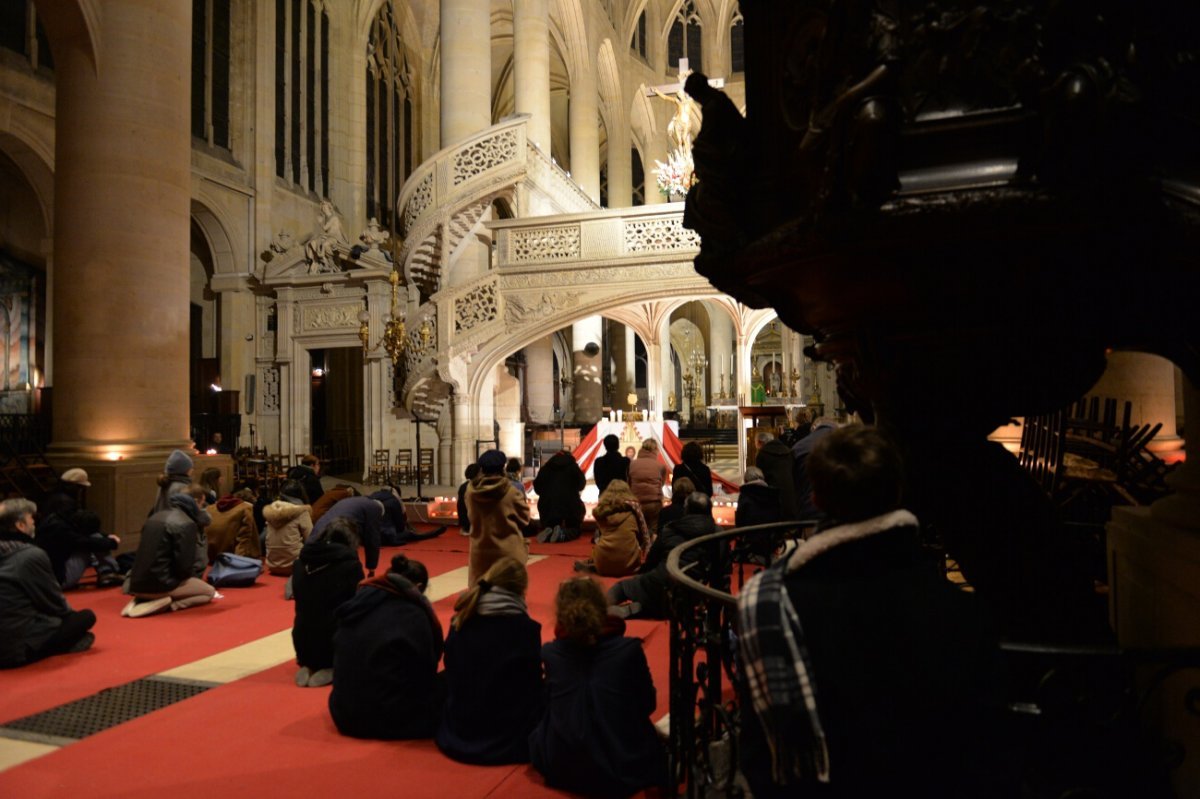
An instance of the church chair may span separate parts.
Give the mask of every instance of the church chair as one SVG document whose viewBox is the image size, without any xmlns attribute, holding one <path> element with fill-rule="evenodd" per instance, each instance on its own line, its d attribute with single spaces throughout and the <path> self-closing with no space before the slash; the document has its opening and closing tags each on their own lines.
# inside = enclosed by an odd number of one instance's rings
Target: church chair
<svg viewBox="0 0 1200 799">
<path fill-rule="evenodd" d="M 383 485 L 389 483 L 391 478 L 390 459 L 390 454 L 388 449 L 375 449 L 373 455 L 373 461 L 367 471 L 364 482 L 369 485 Z"/>
<path fill-rule="evenodd" d="M 396 453 L 395 460 L 392 472 L 393 480 L 398 484 L 410 484 L 414 482 L 413 459 L 412 449 L 398 449 Z"/>
<path fill-rule="evenodd" d="M 420 470 L 421 479 L 427 484 L 433 483 L 434 477 L 434 450 L 431 448 L 427 449 L 421 448 L 418 454 L 418 467 Z"/>
</svg>

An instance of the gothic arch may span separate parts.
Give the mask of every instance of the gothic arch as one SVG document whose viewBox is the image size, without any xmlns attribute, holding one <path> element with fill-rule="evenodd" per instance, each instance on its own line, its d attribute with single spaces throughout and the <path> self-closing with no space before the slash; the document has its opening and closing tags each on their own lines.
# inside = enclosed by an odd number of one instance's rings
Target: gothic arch
<svg viewBox="0 0 1200 799">
<path fill-rule="evenodd" d="M 46 29 L 56 63 L 65 63 L 65 48 L 69 45 L 81 48 L 84 55 L 91 63 L 94 71 L 98 72 L 101 67 L 97 43 L 101 26 L 101 0 L 35 0 L 36 13 Z"/>
<path fill-rule="evenodd" d="M 25 131 L 14 125 L 12 130 L 0 131 L 0 149 L 18 168 L 28 183 L 37 199 L 46 237 L 50 239 L 53 235 L 53 212 L 54 178 L 52 170 L 53 160 L 45 157 L 46 142 L 28 139 Z M 13 107 L 14 117 L 17 110 Z"/>
<path fill-rule="evenodd" d="M 199 200 L 192 199 L 190 214 L 206 243 L 213 260 L 213 276 L 222 275 L 232 275 L 240 272 L 231 239 L 228 233 L 229 227 L 211 206 Z"/>
</svg>

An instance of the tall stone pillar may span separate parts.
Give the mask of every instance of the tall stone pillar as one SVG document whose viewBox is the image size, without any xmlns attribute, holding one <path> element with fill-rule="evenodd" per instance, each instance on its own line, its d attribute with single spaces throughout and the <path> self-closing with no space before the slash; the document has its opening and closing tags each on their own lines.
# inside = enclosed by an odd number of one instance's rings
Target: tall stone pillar
<svg viewBox="0 0 1200 799">
<path fill-rule="evenodd" d="M 475 432 L 471 423 L 471 404 L 470 399 L 467 395 L 455 392 L 452 396 L 453 430 L 453 442 L 452 475 L 456 478 L 464 473 L 467 465 L 475 462 L 474 446 Z"/>
<path fill-rule="evenodd" d="M 1159 356 L 1135 352 L 1113 352 L 1108 355 L 1108 365 L 1103 375 L 1089 393 L 1094 396 L 1107 397 L 1131 401 L 1131 425 L 1160 424 L 1163 426 L 1147 448 L 1160 452 L 1178 450 L 1182 443 L 1177 433 L 1176 424 L 1175 369 L 1171 362 Z"/>
<path fill-rule="evenodd" d="M 569 121 L 570 172 L 576 183 L 595 201 L 599 203 L 600 187 L 599 162 L 599 109 L 595 75 L 590 67 L 575 75 L 570 88 Z"/>
<path fill-rule="evenodd" d="M 628 395 L 636 392 L 636 364 L 635 333 L 633 329 L 621 323 L 613 323 L 612 328 L 615 332 L 611 340 L 610 348 L 613 354 L 615 366 L 614 372 L 615 392 L 613 407 L 628 411 Z"/>
<path fill-rule="evenodd" d="M 490 6 L 487 0 L 440 0 L 441 107 L 441 141 L 443 148 L 491 126 L 491 79 Z"/>
<path fill-rule="evenodd" d="M 549 157 L 551 150 L 550 69 L 550 51 L 548 21 L 548 0 L 513 0 L 514 24 L 514 75 L 515 111 L 531 115 L 527 130 L 528 140 L 536 145 Z"/>
<path fill-rule="evenodd" d="M 123 535 L 139 529 L 155 494 L 154 480 L 171 448 L 189 446 L 189 287 L 191 2 L 187 0 L 107 0 L 99 23 L 90 28 L 72 17 L 74 4 L 40 4 L 53 46 L 56 72 L 55 215 L 53 318 L 54 405 L 52 459 L 59 468 L 84 464 L 92 478 L 89 506 L 100 514 L 105 530 Z"/>
<path fill-rule="evenodd" d="M 552 343 L 550 337 L 546 336 L 525 347 L 527 407 L 531 423 L 548 424 L 554 422 L 554 404 L 555 388 Z"/>
<path fill-rule="evenodd" d="M 711 360 L 708 372 L 711 394 L 714 398 L 719 392 L 728 397 L 731 393 L 733 370 L 734 331 L 732 319 L 727 315 L 714 309 L 711 318 L 710 348 Z"/>
<path fill-rule="evenodd" d="M 627 208 L 633 205 L 631 142 L 630 128 L 627 124 L 623 125 L 617 124 L 615 130 L 608 130 L 607 163 L 607 200 L 609 208 Z"/>
<path fill-rule="evenodd" d="M 603 318 L 597 315 L 579 321 L 573 324 L 572 329 L 574 418 L 576 422 L 593 423 L 599 420 L 602 408 L 601 361 L 600 343 L 601 345 Z M 588 349 L 594 344 L 595 354 L 589 354 Z"/>
</svg>

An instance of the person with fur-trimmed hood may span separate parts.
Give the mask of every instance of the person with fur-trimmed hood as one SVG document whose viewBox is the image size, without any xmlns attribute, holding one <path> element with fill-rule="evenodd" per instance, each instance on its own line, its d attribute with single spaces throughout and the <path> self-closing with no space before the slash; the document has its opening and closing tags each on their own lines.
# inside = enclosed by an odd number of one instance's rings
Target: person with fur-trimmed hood
<svg viewBox="0 0 1200 799">
<path fill-rule="evenodd" d="M 283 485 L 278 499 L 263 509 L 266 526 L 266 566 L 270 573 L 289 577 L 306 539 L 313 528 L 310 506 L 302 501 L 303 487 L 298 481 L 288 481 Z"/>
<path fill-rule="evenodd" d="M 974 596 L 948 582 L 938 563 L 921 549 L 917 517 L 901 507 L 902 465 L 897 448 L 880 429 L 858 425 L 829 431 L 813 449 L 806 463 L 816 505 L 827 517 L 819 532 L 748 582 L 739 594 L 740 646 L 746 681 L 741 687 L 745 722 L 741 739 L 742 767 L 755 797 L 795 796 L 801 793 L 834 797 L 905 795 L 936 797 L 1005 795 L 990 761 L 997 749 L 989 738 L 992 713 L 998 718 L 996 650 Z"/>
<path fill-rule="evenodd" d="M 530 510 L 524 493 L 517 490 L 504 473 L 507 457 L 500 450 L 488 450 L 479 457 L 480 475 L 468 485 L 465 496 L 470 519 L 469 564 L 468 585 L 474 585 L 499 557 L 508 555 L 524 565 L 528 557 L 528 544 L 523 535 L 523 529 L 530 524 Z"/>
</svg>

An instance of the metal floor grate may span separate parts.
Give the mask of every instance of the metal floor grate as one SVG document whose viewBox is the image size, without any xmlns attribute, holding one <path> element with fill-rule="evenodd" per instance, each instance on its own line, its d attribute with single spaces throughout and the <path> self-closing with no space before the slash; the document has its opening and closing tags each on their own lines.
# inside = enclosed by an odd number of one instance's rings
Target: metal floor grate
<svg viewBox="0 0 1200 799">
<path fill-rule="evenodd" d="M 204 692 L 213 687 L 215 683 L 157 677 L 149 677 L 107 689 L 96 694 L 35 714 L 12 721 L 0 726 L 0 736 L 54 744 L 70 743 Z"/>
</svg>

